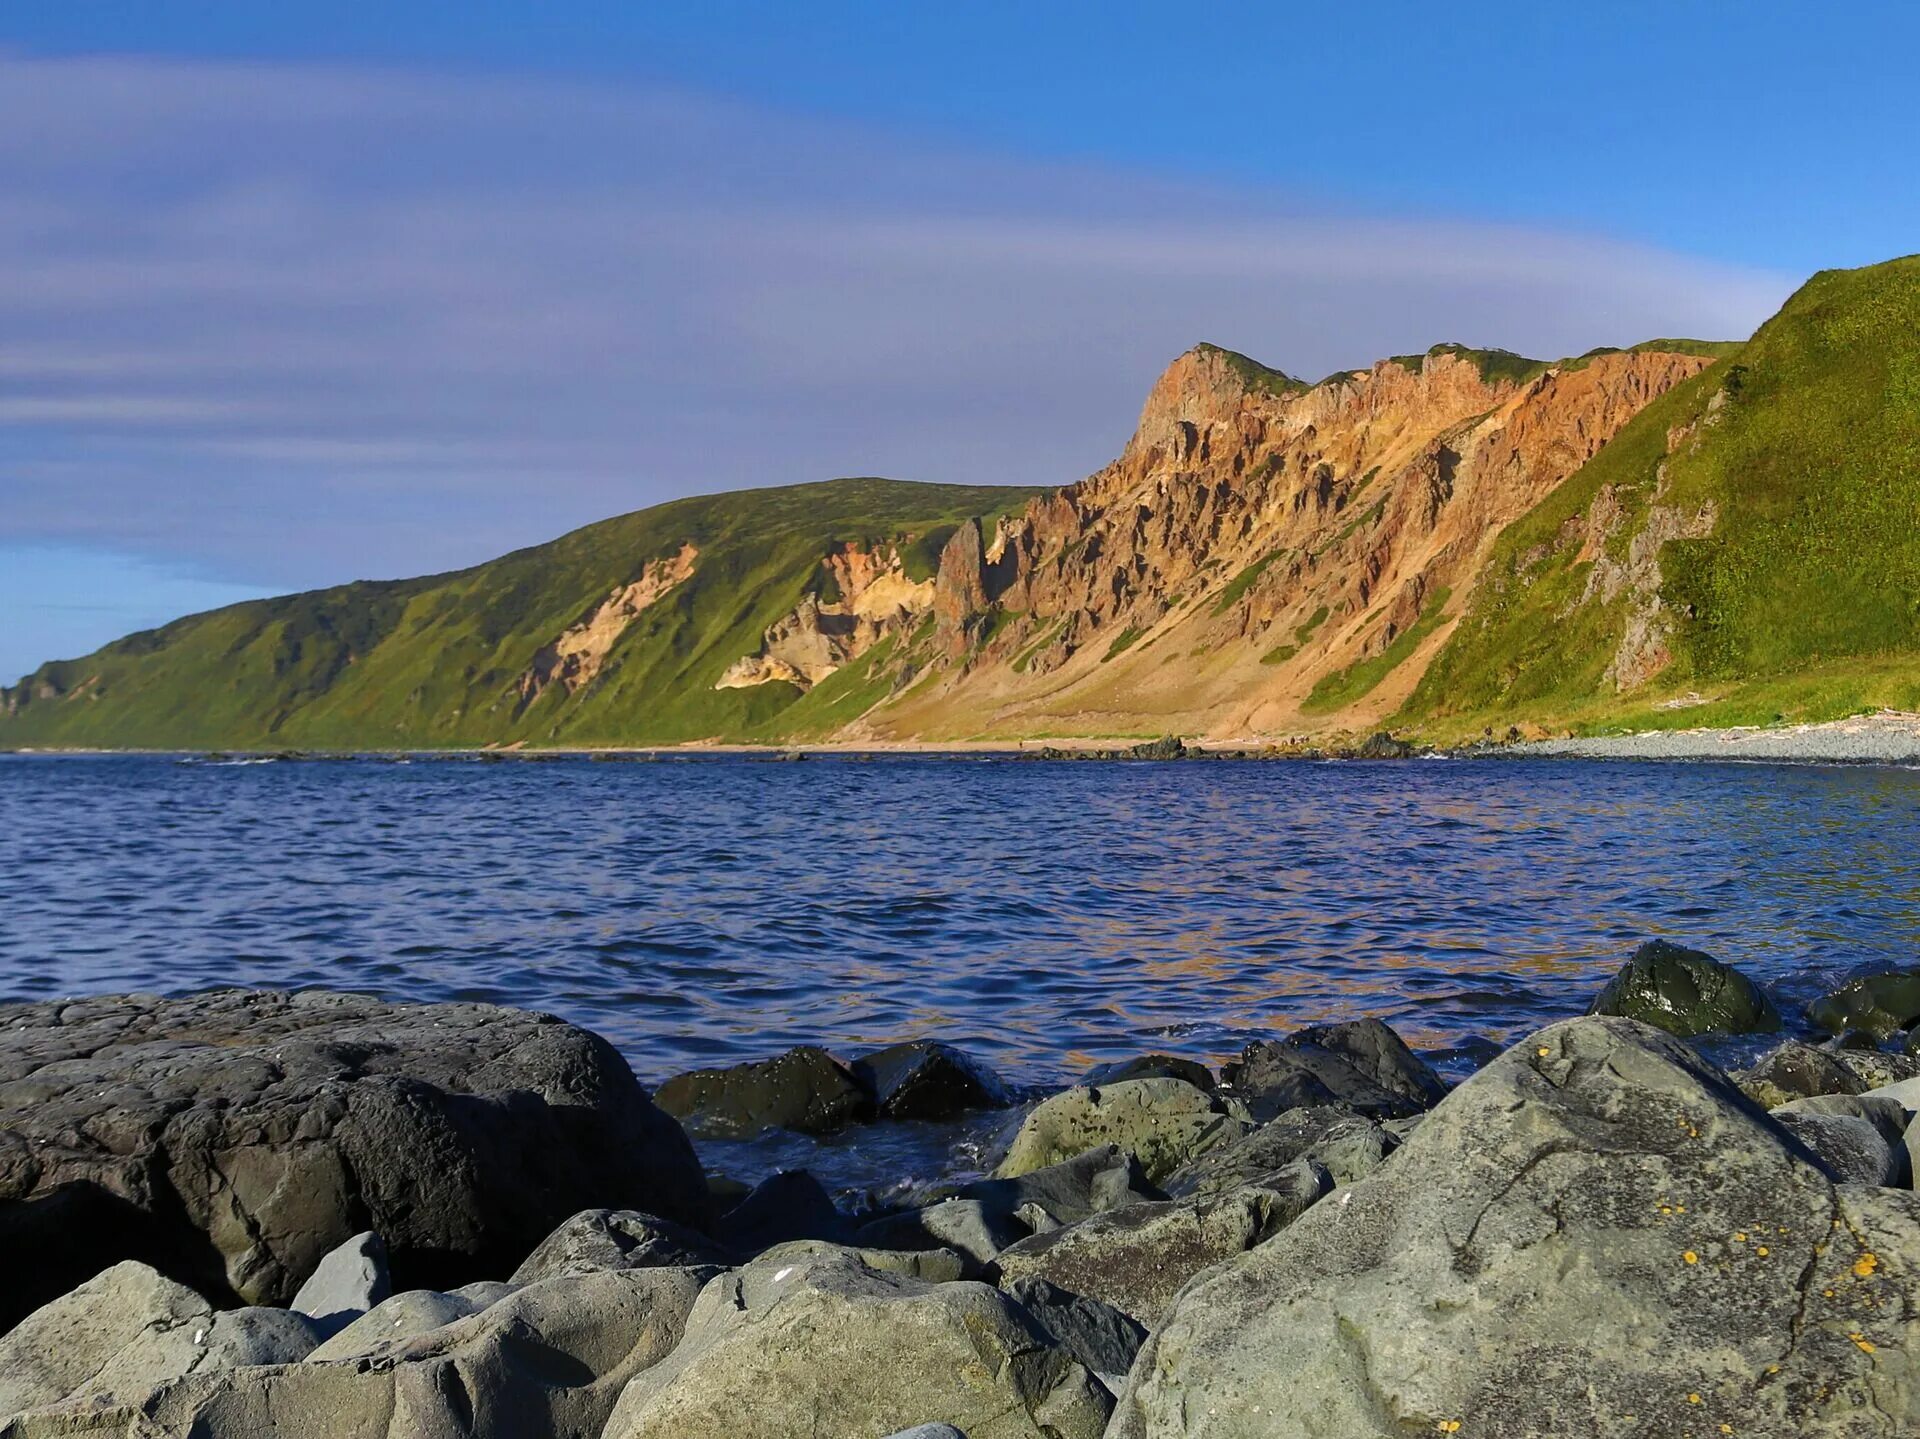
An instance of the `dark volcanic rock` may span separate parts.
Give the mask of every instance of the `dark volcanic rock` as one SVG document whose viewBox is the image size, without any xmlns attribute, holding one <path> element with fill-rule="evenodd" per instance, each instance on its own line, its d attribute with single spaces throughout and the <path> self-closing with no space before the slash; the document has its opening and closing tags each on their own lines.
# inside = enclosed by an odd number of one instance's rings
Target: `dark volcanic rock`
<svg viewBox="0 0 1920 1439">
<path fill-rule="evenodd" d="M 1771 1109 L 1795 1099 L 1830 1094 L 1853 1095 L 1869 1087 L 1846 1065 L 1829 1052 L 1795 1041 L 1787 1041 L 1770 1051 L 1753 1066 L 1731 1076 L 1741 1089 L 1764 1108 Z"/>
<path fill-rule="evenodd" d="M 0 1329 L 119 1259 L 138 1258 L 217 1300 L 283 1303 L 331 1249 L 364 1229 L 384 1237 L 401 1287 L 446 1287 L 489 1272 L 504 1273 L 563 1218 L 590 1204 L 618 1204 L 691 1219 L 704 1203 L 700 1171 L 683 1133 L 651 1104 L 624 1061 L 604 1040 L 551 1017 L 485 1005 L 396 1005 L 357 995 L 222 990 L 178 999 L 123 997 L 0 1007 L 0 1249 L 13 1257 L 0 1299 Z"/>
<path fill-rule="evenodd" d="M 1685 1038 L 1712 1032 L 1732 1034 L 1777 1032 L 1783 1024 L 1772 1002 L 1760 987 L 1738 971 L 1700 951 L 1657 939 L 1643 943 L 1595 1000 L 1588 1013 L 1634 1018 Z"/>
<path fill-rule="evenodd" d="M 1164 1188 L 1171 1197 L 1214 1197 L 1230 1192 L 1305 1158 L 1327 1170 L 1335 1184 L 1351 1184 L 1371 1173 L 1400 1145 L 1400 1138 L 1378 1122 L 1338 1105 L 1287 1111 L 1238 1140 L 1202 1155 L 1167 1178 Z"/>
<path fill-rule="evenodd" d="M 1003 1083 L 982 1065 L 953 1046 L 931 1041 L 913 1041 L 890 1046 L 858 1058 L 851 1067 L 855 1077 L 871 1094 L 881 1116 L 892 1119 L 946 1119 L 973 1109 L 1002 1107 L 1010 1101 Z"/>
<path fill-rule="evenodd" d="M 1210 1094 L 1217 1086 L 1216 1077 L 1206 1065 L 1187 1058 L 1154 1053 L 1097 1065 L 1088 1070 L 1080 1081 L 1080 1085 L 1098 1087 L 1131 1079 L 1168 1077 L 1180 1079 Z"/>
<path fill-rule="evenodd" d="M 1145 1200 L 1164 1199 L 1165 1195 L 1148 1182 L 1138 1159 L 1115 1146 L 1103 1145 L 1056 1164 L 1010 1178 L 991 1178 L 970 1183 L 956 1191 L 956 1197 L 977 1201 L 991 1214 L 1020 1218 L 1031 1231 L 1074 1223 L 1095 1214 Z"/>
<path fill-rule="evenodd" d="M 685 1073 L 664 1082 L 655 1093 L 656 1103 L 695 1134 L 716 1137 L 747 1137 L 773 1127 L 813 1134 L 828 1133 L 874 1116 L 874 1100 L 846 1065 L 818 1047 L 800 1046 L 769 1060 Z"/>
<path fill-rule="evenodd" d="M 762 1182 L 712 1226 L 716 1238 L 739 1254 L 752 1255 L 777 1244 L 798 1240 L 837 1240 L 843 1237 L 848 1223 L 818 1179 L 806 1170 L 781 1171 Z"/>
<path fill-rule="evenodd" d="M 1820 1027 L 1836 1034 L 1855 1028 L 1883 1038 L 1920 1021 L 1920 970 L 1897 971 L 1853 978 L 1811 1004 L 1808 1017 Z"/>
<path fill-rule="evenodd" d="M 1920 1197 L 1907 1191 L 1834 1184 L 1803 1148 L 1682 1041 L 1626 1019 L 1586 1018 L 1545 1029 L 1454 1090 L 1377 1173 L 1313 1208 L 1267 1243 L 1194 1279 L 1135 1363 L 1108 1439 L 1325 1439 L 1394 1439 L 1413 1434 L 1600 1436 L 1704 1435 L 1890 1436 L 1913 1433 L 1920 1416 L 1920 1379 L 1907 1359 L 1920 1339 Z"/>
<path fill-rule="evenodd" d="M 1261 1041 L 1249 1046 L 1222 1071 L 1226 1087 L 1244 1100 L 1256 1120 L 1267 1121 L 1288 1110 L 1338 1104 L 1373 1117 L 1405 1117 L 1424 1111 L 1446 1093 L 1444 1084 L 1383 1022 L 1368 1020 L 1305 1028 L 1279 1041 Z"/>
</svg>

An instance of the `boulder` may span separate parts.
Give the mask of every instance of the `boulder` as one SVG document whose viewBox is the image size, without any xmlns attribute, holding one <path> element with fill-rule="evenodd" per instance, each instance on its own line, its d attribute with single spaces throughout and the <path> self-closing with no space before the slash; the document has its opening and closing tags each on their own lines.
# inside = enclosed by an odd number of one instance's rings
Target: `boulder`
<svg viewBox="0 0 1920 1439">
<path fill-rule="evenodd" d="M 1374 1171 L 1402 1142 L 1387 1126 L 1338 1105 L 1287 1111 L 1235 1141 L 1207 1152 L 1167 1177 L 1164 1187 L 1169 1196 L 1209 1198 L 1232 1191 L 1304 1158 L 1325 1168 L 1335 1184 L 1350 1184 Z"/>
<path fill-rule="evenodd" d="M 856 1059 L 851 1069 L 857 1081 L 870 1092 L 881 1118 L 945 1120 L 974 1109 L 1004 1107 L 1010 1100 L 1004 1084 L 982 1064 L 952 1046 L 932 1041 L 912 1041 L 877 1050 Z"/>
<path fill-rule="evenodd" d="M 202 1347 L 202 1356 L 189 1372 L 209 1372 L 221 1369 L 294 1363 L 308 1359 L 325 1336 L 323 1326 L 308 1315 L 290 1309 L 252 1306 L 216 1312 Z"/>
<path fill-rule="evenodd" d="M 772 1245 L 802 1239 L 836 1240 L 844 1236 L 848 1223 L 818 1179 L 805 1169 L 777 1173 L 754 1188 L 742 1201 L 722 1215 L 712 1228 L 716 1240 L 738 1255 L 751 1256 Z"/>
<path fill-rule="evenodd" d="M 1797 1041 L 1786 1041 L 1769 1052 L 1751 1067 L 1731 1076 L 1743 1091 L 1764 1108 L 1771 1109 L 1795 1099 L 1827 1094 L 1851 1095 L 1863 1092 L 1868 1086 L 1834 1054 Z"/>
<path fill-rule="evenodd" d="M 731 1255 L 702 1233 L 635 1210 L 589 1209 L 570 1217 L 536 1247 L 511 1275 L 513 1285 L 525 1285 L 558 1275 L 649 1267 L 724 1267 L 733 1262 Z"/>
<path fill-rule="evenodd" d="M 1084 1086 L 1098 1087 L 1136 1078 L 1174 1078 L 1183 1080 L 1204 1091 L 1211 1092 L 1218 1086 L 1214 1074 L 1204 1063 L 1181 1057 L 1155 1053 L 1097 1065 L 1087 1071 L 1079 1083 Z"/>
<path fill-rule="evenodd" d="M 426 1334 L 478 1312 L 490 1302 L 452 1292 L 416 1290 L 393 1295 L 333 1334 L 306 1356 L 312 1363 L 366 1356 L 401 1341 Z"/>
<path fill-rule="evenodd" d="M 1375 1118 L 1407 1116 L 1426 1110 L 1446 1092 L 1443 1082 L 1383 1022 L 1368 1020 L 1305 1028 L 1279 1041 L 1260 1041 L 1248 1046 L 1222 1073 L 1227 1089 L 1243 1100 L 1254 1119 L 1265 1122 L 1290 1109 L 1338 1104 Z"/>
<path fill-rule="evenodd" d="M 950 1425 L 937 1423 L 917 1425 L 910 1429 L 897 1431 L 886 1439 L 969 1439 L 964 1433 Z"/>
<path fill-rule="evenodd" d="M 757 1263 L 782 1267 L 812 1262 L 845 1260 L 856 1263 L 874 1272 L 930 1284 L 951 1283 L 967 1277 L 968 1262 L 953 1250 L 886 1250 L 840 1245 L 818 1240 L 802 1240 L 776 1245 L 758 1256 Z"/>
<path fill-rule="evenodd" d="M 1149 1182 L 1156 1181 L 1210 1149 L 1238 1138 L 1251 1126 L 1225 1112 L 1215 1097 L 1179 1079 L 1153 1078 L 1123 1081 L 1109 1086 L 1075 1088 L 1050 1097 L 1029 1113 L 995 1174 L 1001 1178 L 1019 1177 L 1109 1143 L 1137 1157 Z"/>
<path fill-rule="evenodd" d="M 342 1327 L 387 1298 L 392 1291 L 384 1243 L 377 1234 L 369 1231 L 356 1235 L 327 1254 L 295 1294 L 290 1307 L 332 1329 Z"/>
<path fill-rule="evenodd" d="M 1109 1431 L 1112 1439 L 1205 1434 L 1214 1439 L 1397 1439 L 1412 1434 L 1599 1436 L 1757 1434 L 1834 1438 L 1911 1432 L 1920 1415 L 1910 1355 L 1920 1336 L 1920 1198 L 1907 1191 L 1834 1185 L 1802 1147 L 1681 1040 L 1623 1018 L 1589 1018 L 1553 1026 L 1505 1054 L 1442 1101 L 1386 1167 L 1313 1209 L 1266 1244 L 1195 1279 L 1137 1360 Z"/>
<path fill-rule="evenodd" d="M 1163 1199 L 1166 1195 L 1147 1181 L 1137 1158 L 1108 1143 L 1065 1160 L 1018 1176 L 975 1181 L 959 1188 L 954 1197 L 977 1202 L 988 1216 L 1017 1218 L 1028 1231 L 1041 1230 L 1077 1222 L 1091 1215 L 1145 1200 Z"/>
<path fill-rule="evenodd" d="M 853 1244 L 882 1249 L 919 1250 L 942 1248 L 952 1249 L 977 1264 L 986 1264 L 1002 1249 L 1027 1235 L 1028 1229 L 1009 1214 L 995 1212 L 977 1200 L 956 1198 L 877 1219 L 858 1228 L 852 1236 Z"/>
<path fill-rule="evenodd" d="M 630 1382 L 605 1430 L 605 1439 L 789 1439 L 793 1435 L 879 1436 L 928 1421 L 948 1423 L 977 1439 L 1098 1439 L 1111 1404 L 1105 1388 L 1012 1300 L 979 1282 L 928 1284 L 875 1271 L 850 1254 L 825 1252 L 797 1262 L 764 1259 L 716 1279 L 703 1291 L 674 1353 Z"/>
<path fill-rule="evenodd" d="M 1791 1105 L 1773 1111 L 1773 1118 L 1806 1147 L 1836 1184 L 1895 1185 L 1906 1171 L 1905 1152 L 1897 1143 L 1890 1145 L 1871 1122 L 1849 1115 L 1800 1110 Z"/>
<path fill-rule="evenodd" d="M 1712 1032 L 1731 1034 L 1776 1032 L 1783 1027 L 1777 1010 L 1762 988 L 1732 967 L 1696 950 L 1655 938 L 1642 944 L 1595 999 L 1588 1013 L 1633 1018 L 1684 1038 Z"/>
<path fill-rule="evenodd" d="M 0 1293 L 0 1329 L 123 1257 L 143 1260 L 219 1303 L 285 1303 L 326 1253 L 361 1230 L 381 1233 L 402 1282 L 441 1286 L 507 1270 L 564 1217 L 590 1204 L 614 1204 L 692 1219 L 704 1201 L 700 1170 L 680 1128 L 653 1106 L 624 1061 L 603 1039 L 547 1016 L 479 1004 L 398 1005 L 355 995 L 228 990 L 171 999 L 135 995 L 0 1008 L 0 1251 L 18 1257 Z"/>
<path fill-rule="evenodd" d="M 1854 1049 L 1837 1051 L 1833 1057 L 1869 1090 L 1882 1087 L 1920 1076 L 1920 1059 L 1908 1054 Z"/>
<path fill-rule="evenodd" d="M 1836 1034 L 1855 1028 L 1883 1038 L 1920 1022 L 1920 968 L 1854 977 L 1813 1002 L 1808 1011 L 1809 1020 L 1821 1028 Z"/>
<path fill-rule="evenodd" d="M 665 1081 L 654 1094 L 657 1104 L 697 1136 L 721 1138 L 748 1137 L 772 1128 L 822 1135 L 874 1117 L 874 1100 L 847 1066 L 821 1048 L 801 1045 L 769 1060 L 688 1072 Z"/>
<path fill-rule="evenodd" d="M 1035 1276 L 1007 1281 L 1002 1287 L 1056 1344 L 1064 1348 L 1111 1392 L 1117 1394 L 1148 1333 L 1142 1325 L 1112 1306 L 1087 1296 L 1071 1293 Z"/>
<path fill-rule="evenodd" d="M 1152 1330 L 1162 1322 L 1176 1294 L 1196 1273 L 1264 1242 L 1300 1216 L 1333 1186 L 1325 1170 L 1302 1159 L 1260 1181 L 1215 1197 L 1133 1205 L 1025 1239 L 1007 1248 L 994 1265 L 1003 1286 L 1023 1279 L 1042 1279 L 1069 1291 L 1099 1299 Z"/>
<path fill-rule="evenodd" d="M 141 1390 L 191 1370 L 214 1319 L 212 1309 L 203 1297 L 144 1265 L 129 1260 L 110 1267 L 70 1293 L 34 1311 L 0 1339 L 0 1417 L 89 1395 Z"/>
<path fill-rule="evenodd" d="M 526 1287 L 477 1313 L 422 1333 L 408 1333 L 351 1358 L 183 1376 L 143 1394 L 123 1393 L 116 1405 L 46 1411 L 0 1431 L 5 1439 L 43 1439 L 79 1433 L 158 1439 L 250 1439 L 294 1433 L 305 1439 L 455 1439 L 459 1436 L 539 1435 L 557 1439 L 598 1439 L 621 1392 L 634 1377 L 674 1347 L 699 1288 L 698 1276 L 669 1268 L 568 1275 Z"/>
</svg>

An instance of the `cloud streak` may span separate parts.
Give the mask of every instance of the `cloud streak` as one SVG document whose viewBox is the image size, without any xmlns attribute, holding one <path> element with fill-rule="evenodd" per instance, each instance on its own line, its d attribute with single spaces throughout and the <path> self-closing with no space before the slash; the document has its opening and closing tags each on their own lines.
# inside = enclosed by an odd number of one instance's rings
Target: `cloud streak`
<svg viewBox="0 0 1920 1439">
<path fill-rule="evenodd" d="M 964 482 L 1067 483 L 1114 454 L 1154 373 L 1191 342 L 1210 338 L 1309 377 L 1449 338 L 1552 355 L 1672 333 L 1744 334 L 1783 298 L 1789 280 L 1600 238 L 1461 221 L 1333 212 L 1284 195 L 953 151 L 686 94 L 506 77 L 150 60 L 0 58 L 0 543 L 80 544 L 157 557 L 240 583 L 284 587 L 446 568 L 678 494 L 865 472 Z"/>
</svg>

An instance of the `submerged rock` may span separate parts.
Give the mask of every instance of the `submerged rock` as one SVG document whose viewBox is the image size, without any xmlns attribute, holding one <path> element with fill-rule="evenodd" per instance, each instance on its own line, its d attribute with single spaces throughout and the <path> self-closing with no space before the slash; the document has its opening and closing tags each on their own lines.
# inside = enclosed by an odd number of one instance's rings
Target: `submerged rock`
<svg viewBox="0 0 1920 1439">
<path fill-rule="evenodd" d="M 1920 1337 L 1920 1198 L 1907 1191 L 1834 1185 L 1801 1147 L 1683 1042 L 1622 1018 L 1592 1018 L 1551 1026 L 1454 1090 L 1380 1171 L 1311 1210 L 1269 1242 L 1193 1281 L 1137 1361 L 1109 1432 L 1112 1439 L 1202 1435 L 1217 1439 L 1397 1439 L 1410 1433 L 1551 1434 L 1561 1439 L 1640 1434 L 1889 1435 L 1911 1432 L 1920 1419 L 1915 1370 L 1904 1361 Z"/>
<path fill-rule="evenodd" d="M 1162 1321 L 1175 1295 L 1196 1273 L 1264 1242 L 1296 1219 L 1333 1187 L 1325 1170 L 1304 1160 L 1256 1182 L 1214 1197 L 1139 1204 L 1108 1212 L 1016 1243 L 1000 1254 L 995 1265 L 1003 1284 L 1042 1278 L 1064 1289 L 1101 1300 L 1152 1330 Z"/>
<path fill-rule="evenodd" d="M 1104 1387 L 1016 1303 L 983 1283 L 928 1283 L 877 1272 L 851 1254 L 827 1252 L 796 1260 L 761 1260 L 715 1280 L 703 1291 L 687 1322 L 685 1336 L 667 1359 L 630 1382 L 604 1432 L 606 1439 L 789 1439 L 796 1435 L 881 1435 L 934 1420 L 989 1439 L 1099 1439 L 1112 1401 Z"/>
<path fill-rule="evenodd" d="M 688 1072 L 665 1081 L 654 1094 L 656 1103 L 697 1135 L 713 1137 L 747 1137 L 774 1128 L 819 1135 L 874 1117 L 874 1099 L 846 1065 L 818 1046 L 799 1046 L 769 1060 Z"/>
<path fill-rule="evenodd" d="M 1645 1022 L 1684 1038 L 1712 1032 L 1734 1034 L 1775 1032 L 1783 1027 L 1777 1009 L 1762 989 L 1739 971 L 1699 951 L 1658 939 L 1644 942 L 1595 999 L 1589 1014 L 1622 1016 Z"/>
<path fill-rule="evenodd" d="M 479 1004 L 401 1005 L 354 995 L 225 990 L 172 999 L 136 996 L 8 1006 L 0 1038 L 0 1248 L 14 1259 L 0 1298 L 0 1330 L 121 1258 L 139 1258 L 219 1302 L 284 1303 L 328 1252 L 361 1230 L 380 1233 L 403 1280 L 446 1284 L 508 1269 L 564 1217 L 590 1204 L 618 1204 L 691 1219 L 704 1203 L 700 1172 L 681 1130 L 651 1104 L 623 1059 L 602 1039 L 547 1016 Z"/>
<path fill-rule="evenodd" d="M 1227 1113 L 1213 1096 L 1177 1078 L 1131 1079 L 1107 1086 L 1074 1088 L 1052 1096 L 1035 1108 L 1022 1125 L 996 1175 L 1003 1178 L 1021 1176 L 1109 1143 L 1137 1157 L 1148 1180 L 1156 1181 L 1210 1149 L 1240 1137 L 1250 1126 Z"/>
<path fill-rule="evenodd" d="M 1920 1022 L 1920 970 L 1901 970 L 1853 978 L 1813 1002 L 1807 1013 L 1812 1023 L 1835 1034 L 1854 1028 L 1884 1038 Z"/>
<path fill-rule="evenodd" d="M 946 1119 L 976 1109 L 1004 1107 L 1010 1100 L 1004 1084 L 980 1063 L 950 1045 L 933 1041 L 912 1041 L 874 1051 L 857 1059 L 852 1066 L 853 1077 L 869 1091 L 881 1117 L 892 1119 Z"/>
</svg>

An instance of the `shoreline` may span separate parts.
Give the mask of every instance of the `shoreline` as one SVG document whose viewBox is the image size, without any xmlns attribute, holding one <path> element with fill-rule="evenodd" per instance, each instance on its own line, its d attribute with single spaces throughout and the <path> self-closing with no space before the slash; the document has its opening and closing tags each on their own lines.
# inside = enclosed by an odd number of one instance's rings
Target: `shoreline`
<svg viewBox="0 0 1920 1439">
<path fill-rule="evenodd" d="M 217 749 L 56 746 L 22 746 L 0 750 L 0 755 L 94 757 L 117 756 L 211 756 L 282 759 L 476 759 L 744 757 L 919 757 L 1014 756 L 1035 759 L 1160 759 L 1183 758 L 1254 760 L 1352 758 L 1529 758 L 1664 761 L 1726 761 L 1834 764 L 1920 764 L 1920 713 L 1881 711 L 1829 721 L 1794 724 L 1641 731 L 1619 734 L 1426 747 L 1414 742 L 1401 754 L 1364 752 L 1364 746 L 1333 735 L 1324 747 L 1303 736 L 1181 738 L 1178 754 L 1145 753 L 1167 743 L 1137 736 L 962 740 L 848 740 L 777 743 L 702 741 L 655 745 L 502 745 L 432 748 L 279 749 L 235 747 Z"/>
</svg>

